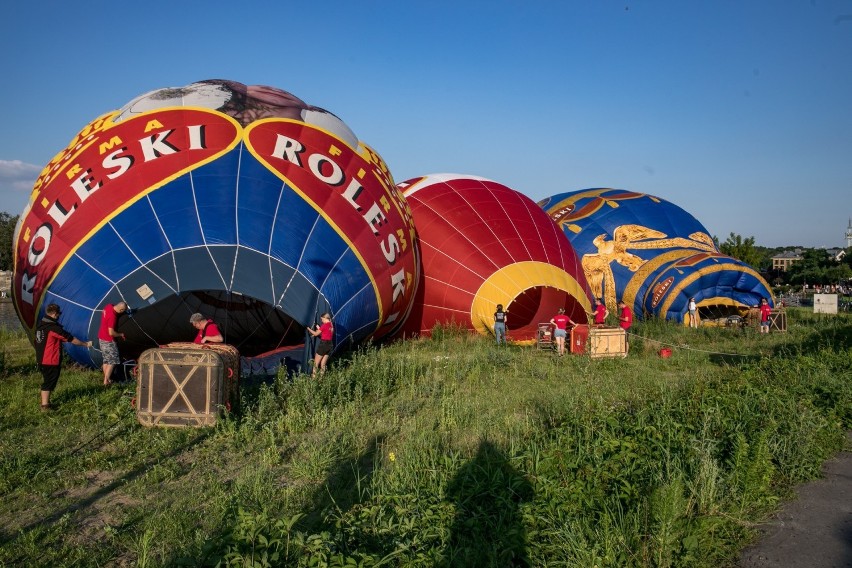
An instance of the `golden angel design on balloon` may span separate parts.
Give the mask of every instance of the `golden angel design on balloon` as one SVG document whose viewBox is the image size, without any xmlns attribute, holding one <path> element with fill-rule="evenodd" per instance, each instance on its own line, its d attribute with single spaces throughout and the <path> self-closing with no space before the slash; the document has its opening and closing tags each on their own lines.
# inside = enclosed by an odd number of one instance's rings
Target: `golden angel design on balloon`
<svg viewBox="0 0 852 568">
<path fill-rule="evenodd" d="M 615 279 L 612 268 L 612 262 L 618 263 L 634 273 L 647 261 L 628 250 L 651 249 L 663 249 L 676 247 L 701 250 L 707 252 L 716 252 L 716 248 L 711 237 L 705 233 L 697 232 L 690 234 L 688 238 L 668 238 L 665 233 L 639 225 L 629 224 L 620 226 L 615 229 L 611 241 L 606 233 L 596 236 L 593 242 L 598 252 L 583 255 L 581 263 L 593 295 L 602 299 L 609 310 L 615 310 L 617 303 Z"/>
</svg>

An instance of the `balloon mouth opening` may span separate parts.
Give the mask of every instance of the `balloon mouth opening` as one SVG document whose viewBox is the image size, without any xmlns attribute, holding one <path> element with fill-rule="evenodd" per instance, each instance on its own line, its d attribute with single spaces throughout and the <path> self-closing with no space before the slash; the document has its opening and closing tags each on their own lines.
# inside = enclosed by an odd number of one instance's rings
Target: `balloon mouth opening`
<svg viewBox="0 0 852 568">
<path fill-rule="evenodd" d="M 564 309 L 566 314 L 576 323 L 588 323 L 588 319 L 585 311 L 579 300 L 567 291 L 547 286 L 536 286 L 527 289 L 513 299 L 505 308 L 509 315 L 509 321 L 508 326 L 513 337 L 520 339 L 534 338 L 540 323 L 549 322 L 557 312 L 560 307 Z"/>
<path fill-rule="evenodd" d="M 722 297 L 706 298 L 697 303 L 698 321 L 705 325 L 729 325 L 741 321 L 748 316 L 750 309 L 755 306 L 759 305 L 759 299 L 755 298 L 753 306 Z M 683 322 L 689 322 L 689 314 L 685 312 Z"/>
<path fill-rule="evenodd" d="M 737 306 L 712 304 L 698 307 L 698 314 L 701 319 L 717 319 L 735 316 L 743 316 L 748 312 L 748 308 L 743 306 Z"/>
<path fill-rule="evenodd" d="M 149 305 L 135 306 L 118 321 L 117 331 L 125 333 L 127 339 L 120 344 L 122 355 L 128 358 L 136 359 L 147 349 L 174 342 L 190 342 L 194 340 L 198 331 L 189 322 L 191 314 L 198 313 L 213 320 L 219 328 L 228 344 L 235 346 L 243 357 L 253 357 L 303 347 L 305 339 L 304 327 L 292 317 L 274 306 L 254 298 L 237 293 L 213 290 L 200 290 L 185 292 L 167 297 Z"/>
</svg>

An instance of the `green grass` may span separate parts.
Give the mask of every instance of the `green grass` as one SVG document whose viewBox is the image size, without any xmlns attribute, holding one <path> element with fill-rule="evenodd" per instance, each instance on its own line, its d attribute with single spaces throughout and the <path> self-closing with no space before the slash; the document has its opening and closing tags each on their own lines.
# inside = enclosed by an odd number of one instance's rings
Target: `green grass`
<svg viewBox="0 0 852 568">
<path fill-rule="evenodd" d="M 628 359 L 559 358 L 531 347 L 497 347 L 488 339 L 445 327 L 429 339 L 365 349 L 336 360 L 322 380 L 279 378 L 243 389 L 243 411 L 207 429 L 143 428 L 136 421 L 132 388 L 102 390 L 97 371 L 65 368 L 53 399 L 60 409 L 47 415 L 38 410 L 39 377 L 28 341 L 20 334 L 0 333 L 0 566 L 716 566 L 734 563 L 738 551 L 755 535 L 753 527 L 789 495 L 791 486 L 819 475 L 821 464 L 844 446 L 845 433 L 852 425 L 852 317 L 817 317 L 802 310 L 789 310 L 788 332 L 761 336 L 751 329 L 702 328 L 695 331 L 656 320 L 635 325 Z M 674 349 L 670 360 L 656 355 L 663 345 Z"/>
</svg>

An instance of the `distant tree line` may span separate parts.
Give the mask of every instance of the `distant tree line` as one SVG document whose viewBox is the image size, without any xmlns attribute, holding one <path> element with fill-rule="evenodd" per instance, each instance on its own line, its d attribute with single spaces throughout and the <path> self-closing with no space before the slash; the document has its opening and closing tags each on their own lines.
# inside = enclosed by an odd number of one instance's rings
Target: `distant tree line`
<svg viewBox="0 0 852 568">
<path fill-rule="evenodd" d="M 767 264 L 771 266 L 770 256 L 766 256 L 761 247 L 757 247 L 753 236 L 745 238 L 738 234 L 732 232 L 724 243 L 718 243 L 718 239 L 715 239 L 721 252 L 729 256 L 740 260 L 752 267 L 760 270 Z"/>
<path fill-rule="evenodd" d="M 755 237 L 744 237 L 733 232 L 722 244 L 716 239 L 720 252 L 743 261 L 767 276 L 770 283 L 774 285 L 820 285 L 849 283 L 852 279 L 852 248 L 845 249 L 845 255 L 841 261 L 837 261 L 823 249 L 791 246 L 770 248 L 755 245 Z M 773 270 L 771 258 L 787 251 L 801 250 L 802 260 L 793 263 L 787 271 Z"/>
<path fill-rule="evenodd" d="M 13 238 L 14 232 L 19 216 L 10 214 L 5 212 L 0 212 L 0 271 L 12 270 L 13 266 Z"/>
<path fill-rule="evenodd" d="M 773 284 L 777 280 L 779 284 L 787 284 L 799 286 L 806 284 L 810 285 L 845 284 L 852 280 L 852 248 L 847 248 L 845 257 L 838 262 L 828 255 L 824 249 L 806 249 L 801 253 L 802 259 L 791 265 L 786 272 L 777 271 L 772 273 L 774 279 Z"/>
</svg>

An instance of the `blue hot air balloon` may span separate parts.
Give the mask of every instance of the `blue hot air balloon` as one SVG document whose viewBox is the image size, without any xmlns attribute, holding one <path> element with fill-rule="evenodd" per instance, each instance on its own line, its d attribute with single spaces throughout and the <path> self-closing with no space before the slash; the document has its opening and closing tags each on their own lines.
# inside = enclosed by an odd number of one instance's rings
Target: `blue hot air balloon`
<svg viewBox="0 0 852 568">
<path fill-rule="evenodd" d="M 618 299 L 623 299 L 639 317 L 657 316 L 678 321 L 684 321 L 690 299 L 694 297 L 701 315 L 714 318 L 745 312 L 766 297 L 773 304 L 771 288 L 755 269 L 740 261 L 720 253 L 708 232 L 694 216 L 668 201 L 651 195 L 616 189 L 597 188 L 557 194 L 538 203 L 563 230 L 578 253 L 593 295 L 602 299 L 610 311 L 614 312 Z"/>
</svg>

